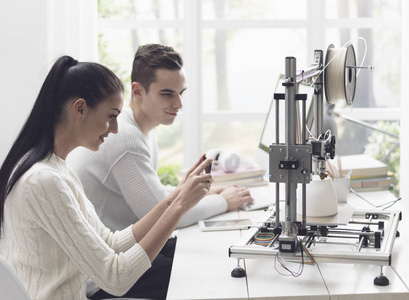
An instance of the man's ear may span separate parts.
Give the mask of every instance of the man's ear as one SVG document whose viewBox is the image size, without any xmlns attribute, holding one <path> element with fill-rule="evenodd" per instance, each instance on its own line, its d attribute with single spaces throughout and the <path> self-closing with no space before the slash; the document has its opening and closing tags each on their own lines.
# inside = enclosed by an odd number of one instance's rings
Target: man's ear
<svg viewBox="0 0 409 300">
<path fill-rule="evenodd" d="M 81 98 L 75 100 L 72 106 L 74 115 L 78 118 L 82 117 L 86 111 L 87 107 L 85 99 Z"/>
<path fill-rule="evenodd" d="M 132 90 L 132 97 L 137 99 L 142 97 L 144 95 L 145 91 L 145 90 L 142 85 L 138 82 L 132 82 L 131 86 Z"/>
</svg>

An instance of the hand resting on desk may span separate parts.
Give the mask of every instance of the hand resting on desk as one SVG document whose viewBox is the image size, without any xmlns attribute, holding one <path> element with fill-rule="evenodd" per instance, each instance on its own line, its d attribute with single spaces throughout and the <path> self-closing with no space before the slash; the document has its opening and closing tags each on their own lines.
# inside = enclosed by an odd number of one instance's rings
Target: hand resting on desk
<svg viewBox="0 0 409 300">
<path fill-rule="evenodd" d="M 238 208 L 246 204 L 246 203 L 250 203 L 254 201 L 249 191 L 246 187 L 241 187 L 234 185 L 230 185 L 225 188 L 220 194 L 226 201 L 227 203 L 227 211 L 230 211 Z"/>
</svg>

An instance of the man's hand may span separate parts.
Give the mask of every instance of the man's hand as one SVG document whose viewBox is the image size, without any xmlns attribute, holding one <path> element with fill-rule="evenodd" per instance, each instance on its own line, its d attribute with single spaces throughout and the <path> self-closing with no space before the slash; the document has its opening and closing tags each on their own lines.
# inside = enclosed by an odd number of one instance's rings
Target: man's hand
<svg viewBox="0 0 409 300">
<path fill-rule="evenodd" d="M 245 187 L 241 187 L 234 185 L 230 186 L 229 186 L 220 193 L 221 196 L 226 200 L 227 204 L 227 211 L 229 211 L 237 208 L 242 206 L 246 203 L 251 202 L 253 202 L 253 199 L 250 194 L 249 190 Z"/>
</svg>

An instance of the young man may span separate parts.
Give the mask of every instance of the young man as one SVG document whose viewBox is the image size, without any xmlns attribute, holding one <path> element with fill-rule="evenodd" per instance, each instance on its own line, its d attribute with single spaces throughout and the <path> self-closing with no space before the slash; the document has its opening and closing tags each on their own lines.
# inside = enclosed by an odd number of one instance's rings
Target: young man
<svg viewBox="0 0 409 300">
<path fill-rule="evenodd" d="M 132 97 L 129 107 L 125 107 L 118 119 L 119 131 L 117 135 L 113 135 L 106 139 L 97 152 L 93 152 L 82 148 L 76 150 L 70 155 L 69 162 L 79 176 L 83 184 L 87 195 L 93 203 L 103 222 L 113 230 L 123 229 L 144 216 L 161 200 L 172 191 L 179 188 L 162 185 L 157 174 L 158 160 L 158 147 L 153 129 L 160 125 L 172 125 L 182 105 L 182 97 L 186 87 L 186 82 L 182 58 L 173 48 L 155 44 L 140 46 L 135 55 L 131 77 L 132 81 Z M 200 220 L 237 208 L 252 200 L 247 188 L 230 187 L 213 190 L 214 194 L 207 196 L 180 221 L 179 228 L 193 224 Z"/>
<path fill-rule="evenodd" d="M 93 152 L 82 148 L 76 150 L 69 156 L 68 161 L 80 178 L 84 187 L 87 196 L 95 206 L 97 212 L 104 224 L 112 230 L 117 230 L 125 228 L 143 217 L 166 196 L 170 193 L 178 193 L 180 188 L 162 185 L 157 174 L 158 162 L 158 147 L 153 129 L 160 125 L 172 125 L 182 105 L 182 96 L 187 87 L 182 58 L 173 48 L 155 44 L 140 46 L 135 55 L 131 77 L 132 83 L 132 98 L 129 106 L 124 108 L 122 114 L 118 117 L 119 133 L 106 139 L 97 152 Z M 245 188 L 233 186 L 212 189 L 213 194 L 207 196 L 185 215 L 179 223 L 178 227 L 184 227 L 195 223 L 200 220 L 237 208 L 248 202 L 252 201 L 249 191 Z M 182 182 L 187 179 L 183 177 Z"/>
</svg>

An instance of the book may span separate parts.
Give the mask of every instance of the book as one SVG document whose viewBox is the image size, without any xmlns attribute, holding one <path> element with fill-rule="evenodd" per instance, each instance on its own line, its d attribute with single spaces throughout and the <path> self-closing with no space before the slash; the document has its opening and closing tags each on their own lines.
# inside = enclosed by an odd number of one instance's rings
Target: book
<svg viewBox="0 0 409 300">
<path fill-rule="evenodd" d="M 375 177 L 373 178 L 355 179 L 350 181 L 350 187 L 354 189 L 360 189 L 371 188 L 380 187 L 386 189 L 388 189 L 391 185 L 391 178 L 389 177 Z"/>
<path fill-rule="evenodd" d="M 262 168 L 258 167 L 253 167 L 255 168 L 248 168 L 238 169 L 237 171 L 230 173 L 225 172 L 222 170 L 212 170 L 211 174 L 212 174 L 214 181 L 214 183 L 222 182 L 235 181 L 242 179 L 246 179 L 256 177 L 263 177 L 265 174 L 266 170 Z"/>
<path fill-rule="evenodd" d="M 375 191 L 379 191 L 388 190 L 393 188 L 393 186 L 379 186 L 377 187 L 369 187 L 355 188 L 351 188 L 356 192 L 364 192 Z"/>
<path fill-rule="evenodd" d="M 330 168 L 334 172 L 336 177 L 345 177 L 349 175 L 351 180 L 356 179 L 366 178 L 383 177 L 387 177 L 388 171 L 387 165 L 368 155 L 364 154 L 358 154 L 360 155 L 355 155 L 339 156 L 332 160 L 329 160 Z"/>
<path fill-rule="evenodd" d="M 267 185 L 269 184 L 268 180 L 262 176 L 257 176 L 253 177 L 234 180 L 223 181 L 213 182 L 213 185 L 218 185 L 216 186 L 225 185 L 236 185 L 244 187 L 249 187 Z"/>
<path fill-rule="evenodd" d="M 256 166 L 254 167 L 244 168 L 240 168 L 234 172 L 225 172 L 220 169 L 215 169 L 217 170 L 212 169 L 211 174 L 213 177 L 213 184 L 217 183 L 226 184 L 236 184 L 240 179 L 242 184 L 246 183 L 254 182 L 263 181 L 266 170 L 260 167 Z M 179 176 L 182 177 L 186 173 L 187 169 L 179 170 Z"/>
</svg>

